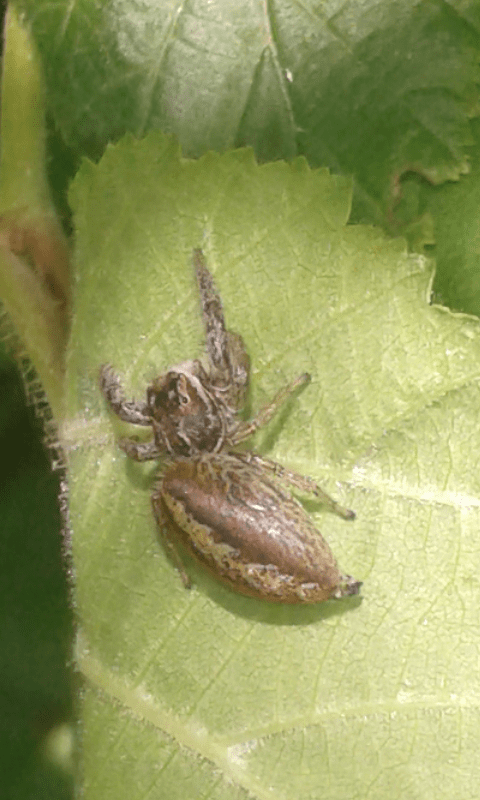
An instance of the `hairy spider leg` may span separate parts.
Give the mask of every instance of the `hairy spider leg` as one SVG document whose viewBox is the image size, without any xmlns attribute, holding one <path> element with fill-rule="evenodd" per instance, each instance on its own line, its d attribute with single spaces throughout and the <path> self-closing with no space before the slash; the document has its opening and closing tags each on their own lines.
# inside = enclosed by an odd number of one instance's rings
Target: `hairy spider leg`
<svg viewBox="0 0 480 800">
<path fill-rule="evenodd" d="M 122 420 L 129 423 L 144 426 L 151 426 L 152 422 L 152 418 L 147 403 L 133 400 L 126 400 L 124 393 L 123 387 L 117 374 L 110 364 L 104 364 L 100 369 L 100 388 L 112 411 Z"/>
<path fill-rule="evenodd" d="M 315 495 L 320 501 L 324 505 L 332 512 L 346 520 L 354 520 L 356 515 L 354 511 L 345 507 L 338 503 L 329 495 L 310 477 L 301 475 L 287 469 L 280 464 L 274 461 L 251 452 L 234 454 L 241 460 L 246 463 L 255 465 L 272 473 L 281 481 L 287 485 L 297 488 L 302 491 Z"/>
<path fill-rule="evenodd" d="M 193 264 L 197 280 L 201 303 L 206 337 L 206 347 L 212 370 L 210 378 L 216 390 L 225 393 L 225 401 L 234 411 L 243 407 L 249 383 L 249 373 L 250 361 L 242 337 L 238 334 L 226 329 L 222 303 L 221 299 L 212 277 L 207 267 L 203 253 L 200 249 L 194 249 L 193 254 Z"/>
<path fill-rule="evenodd" d="M 205 258 L 201 249 L 193 249 L 193 264 L 197 280 L 206 335 L 206 342 L 207 352 L 211 363 L 216 371 L 222 373 L 229 379 L 230 375 L 230 364 L 228 354 L 228 341 L 222 304 L 221 300 L 210 273 L 206 266 Z"/>
<path fill-rule="evenodd" d="M 252 420 L 244 422 L 240 422 L 229 439 L 229 444 L 234 447 L 249 438 L 259 429 L 266 425 L 278 411 L 281 407 L 298 388 L 303 386 L 310 382 L 311 377 L 308 373 L 304 373 L 281 389 L 270 402 L 263 407 Z"/>
<path fill-rule="evenodd" d="M 166 455 L 166 448 L 160 448 L 156 443 L 154 439 L 146 442 L 139 442 L 132 438 L 125 437 L 119 440 L 118 444 L 130 458 L 138 462 L 143 462 L 160 458 Z"/>
</svg>

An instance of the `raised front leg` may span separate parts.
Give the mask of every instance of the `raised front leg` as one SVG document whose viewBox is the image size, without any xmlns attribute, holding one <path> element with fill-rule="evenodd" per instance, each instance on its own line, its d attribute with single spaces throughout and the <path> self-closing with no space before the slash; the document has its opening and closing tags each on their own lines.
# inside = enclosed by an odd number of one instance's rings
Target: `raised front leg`
<svg viewBox="0 0 480 800">
<path fill-rule="evenodd" d="M 132 400 L 126 400 L 121 382 L 111 365 L 105 364 L 100 369 L 100 388 L 112 411 L 123 421 L 133 424 L 145 426 L 152 426 L 152 417 L 146 402 L 140 402 Z"/>
<path fill-rule="evenodd" d="M 206 266 L 204 255 L 200 249 L 195 249 L 193 253 L 193 263 L 199 291 L 206 337 L 206 348 L 210 363 L 210 379 L 213 387 L 222 397 L 226 405 L 233 412 L 243 408 L 249 384 L 250 363 L 242 337 L 238 334 L 226 329 L 221 299 L 211 275 Z"/>
<path fill-rule="evenodd" d="M 229 378 L 228 340 L 221 300 L 210 273 L 206 266 L 205 258 L 201 249 L 194 249 L 193 254 L 193 264 L 197 280 L 206 335 L 206 348 L 213 370 Z"/>
</svg>

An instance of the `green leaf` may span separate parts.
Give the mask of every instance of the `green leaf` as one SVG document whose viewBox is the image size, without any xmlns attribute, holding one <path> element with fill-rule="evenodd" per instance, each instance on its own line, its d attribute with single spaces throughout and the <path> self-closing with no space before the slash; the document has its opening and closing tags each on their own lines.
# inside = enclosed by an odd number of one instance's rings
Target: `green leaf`
<svg viewBox="0 0 480 800">
<path fill-rule="evenodd" d="M 356 220 L 373 220 L 394 227 L 392 218 L 398 191 L 398 182 L 403 174 L 414 170 L 435 184 L 457 178 L 468 171 L 467 146 L 473 143 L 468 118 L 478 113 L 478 33 L 480 26 L 477 2 L 468 2 L 456 13 L 448 3 L 414 2 L 369 3 L 367 9 L 359 3 L 352 19 L 350 6 L 341 3 L 332 25 L 332 42 L 325 50 L 335 52 L 328 69 L 320 62 L 302 64 L 295 72 L 302 97 L 293 102 L 301 111 L 297 119 L 300 130 L 300 149 L 312 166 L 322 165 L 355 175 L 356 189 L 353 213 Z"/>
<path fill-rule="evenodd" d="M 50 196 L 45 157 L 45 95 L 40 59 L 29 31 L 12 6 L 6 16 L 1 99 L 0 224 L 0 295 L 3 306 L 42 383 L 42 392 L 31 391 L 33 401 L 39 408 L 47 400 L 53 413 L 60 418 L 63 410 L 63 364 L 68 328 L 68 303 L 70 292 L 69 248 L 55 212 Z M 25 370 L 26 353 L 19 356 Z"/>
<path fill-rule="evenodd" d="M 221 151 L 236 145 L 253 145 L 258 159 L 267 161 L 304 154 L 312 166 L 324 166 L 356 177 L 355 212 L 357 219 L 375 220 L 391 226 L 398 182 L 406 171 L 416 170 L 435 183 L 457 178 L 469 170 L 465 147 L 472 142 L 468 119 L 478 112 L 478 40 L 480 21 L 477 0 L 468 0 L 461 4 L 433 3 L 428 0 L 367 0 L 357 3 L 280 0 L 266 5 L 248 0 L 198 0 L 194 3 L 138 3 L 127 0 L 105 3 L 89 0 L 45 2 L 22 0 L 44 61 L 51 113 L 66 142 L 76 151 L 97 159 L 108 143 L 128 131 L 140 136 L 152 128 L 174 133 L 188 156 L 198 156 L 211 149 Z"/>
<path fill-rule="evenodd" d="M 436 257 L 438 262 L 438 272 L 435 279 L 434 289 L 440 299 L 454 308 L 480 316 L 480 284 L 479 280 L 480 262 L 480 122 L 476 119 L 473 126 L 476 147 L 471 149 L 471 173 L 460 182 L 447 184 L 437 189 L 422 186 L 421 191 L 421 201 L 428 206 L 435 220 Z"/>
<path fill-rule="evenodd" d="M 71 468 L 71 510 L 79 633 L 76 660 L 85 677 L 83 770 L 86 798 L 302 798 L 383 800 L 387 796 L 436 800 L 474 796 L 479 780 L 478 666 L 480 589 L 478 575 L 480 322 L 428 304 L 433 268 L 424 258 L 408 256 L 401 240 L 389 241 L 372 228 L 348 225 L 351 189 L 325 170 L 311 171 L 302 159 L 259 167 L 248 150 L 184 161 L 172 140 L 153 133 L 139 143 L 129 137 L 108 150 L 97 167 L 85 161 L 70 193 L 76 220 L 77 285 L 68 364 L 69 418 L 64 430 Z M 308 607 L 276 606 L 235 595 L 188 563 L 194 586 L 188 593 L 159 543 L 148 500 L 156 464 L 129 462 L 115 441 L 126 428 L 108 414 L 98 388 L 98 367 L 109 360 L 122 374 L 129 395 L 141 397 L 148 381 L 174 363 L 203 354 L 202 328 L 191 264 L 193 247 L 202 247 L 223 299 L 228 326 L 243 335 L 253 364 L 251 407 L 254 411 L 294 376 L 308 369 L 314 380 L 251 444 L 256 450 L 317 480 L 358 515 L 350 525 L 306 501 L 344 570 L 363 580 L 362 597 Z"/>
</svg>

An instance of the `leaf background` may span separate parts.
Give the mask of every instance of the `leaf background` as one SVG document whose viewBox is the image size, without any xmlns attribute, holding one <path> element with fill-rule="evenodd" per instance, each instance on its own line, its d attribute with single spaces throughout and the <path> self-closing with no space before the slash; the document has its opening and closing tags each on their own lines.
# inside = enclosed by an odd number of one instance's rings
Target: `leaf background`
<svg viewBox="0 0 480 800">
<path fill-rule="evenodd" d="M 248 151 L 183 161 L 171 141 L 153 134 L 140 143 L 128 140 L 108 150 L 98 167 L 86 163 L 75 182 L 70 202 L 76 211 L 78 273 L 76 307 L 69 358 L 70 422 L 64 433 L 71 443 L 73 549 L 77 572 L 77 603 L 82 622 L 76 657 L 87 680 L 85 703 L 85 785 L 88 796 L 215 796 L 383 798 L 386 793 L 403 797 L 466 797 L 477 781 L 478 491 L 477 432 L 479 321 L 427 305 L 432 266 L 369 227 L 347 226 L 349 195 L 344 182 L 308 168 L 304 161 L 258 167 Z M 148 501 L 153 466 L 129 463 L 114 444 L 120 426 L 107 415 L 96 387 L 98 364 L 107 359 L 123 372 L 128 392 L 139 396 L 148 379 L 180 357 L 200 355 L 202 334 L 190 263 L 192 247 L 202 244 L 224 300 L 228 324 L 244 334 L 253 362 L 253 409 L 291 376 L 308 368 L 315 381 L 255 443 L 256 449 L 315 478 L 358 513 L 351 526 L 309 505 L 344 569 L 365 581 L 361 599 L 304 608 L 275 607 L 232 594 L 192 567 L 196 588 L 187 593 L 158 544 Z"/>
<path fill-rule="evenodd" d="M 354 174 L 354 219 L 381 222 L 390 231 L 406 231 L 413 246 L 422 251 L 426 243 L 434 246 L 438 265 L 434 288 L 437 299 L 456 308 L 478 314 L 478 121 L 469 119 L 477 112 L 479 3 L 392 2 L 246 5 L 228 3 L 143 4 L 141 9 L 135 3 L 21 2 L 43 58 L 50 128 L 46 165 L 51 187 L 64 220 L 70 220 L 65 188 L 78 167 L 81 155 L 99 158 L 108 142 L 128 131 L 138 134 L 159 126 L 177 133 L 186 154 L 199 155 L 210 147 L 252 144 L 260 160 L 306 154 L 312 164 Z M 446 486 L 446 508 L 452 503 L 456 511 L 450 513 L 468 546 L 456 550 L 450 536 L 435 562 L 426 556 L 424 541 L 400 552 L 392 535 L 390 556 L 383 559 L 397 577 L 395 566 L 419 559 L 419 591 L 433 593 L 434 618 L 445 622 L 439 645 L 431 651 L 424 643 L 427 625 L 408 628 L 407 615 L 399 630 L 411 630 L 411 658 L 419 665 L 412 685 L 424 686 L 419 676 L 424 670 L 426 690 L 434 686 L 429 712 L 433 725 L 419 729 L 419 740 L 406 739 L 412 746 L 406 755 L 399 731 L 386 722 L 388 709 L 395 715 L 399 707 L 385 703 L 383 716 L 376 718 L 378 732 L 384 731 L 364 758 L 362 797 L 386 787 L 394 792 L 426 795 L 426 785 L 434 787 L 431 796 L 476 797 L 478 784 L 474 753 L 477 746 L 475 725 L 470 723 L 478 704 L 474 681 L 477 620 L 472 623 L 469 603 L 458 589 L 456 564 L 476 566 L 476 549 L 464 518 L 470 519 L 477 495 L 475 455 L 476 360 L 465 360 L 473 386 L 454 381 L 450 391 L 451 412 L 430 419 L 424 449 L 417 447 L 423 432 L 409 430 L 393 442 L 403 442 L 402 458 L 394 461 L 389 450 L 388 428 L 382 457 L 367 476 L 359 459 L 361 487 L 383 480 L 391 493 L 412 493 L 412 503 L 438 496 L 439 486 Z M 6 668 L 1 670 L 5 697 L 14 697 L 21 676 L 26 704 L 15 703 L 21 721 L 15 728 L 10 704 L 1 706 L 6 721 L 4 753 L 13 753 L 13 741 L 28 743 L 21 755 L 4 758 L 13 780 L 2 783 L 6 796 L 35 796 L 67 791 L 50 765 L 38 758 L 44 734 L 31 723 L 37 707 L 49 707 L 53 686 L 37 680 L 39 653 L 57 654 L 55 664 L 64 660 L 65 641 L 57 641 L 69 617 L 66 605 L 59 607 L 67 592 L 60 565 L 55 573 L 50 548 L 57 545 L 58 518 L 52 495 L 31 470 L 16 487 L 14 528 L 11 506 L 5 493 L 1 509 L 12 535 L 1 560 L 7 578 L 2 619 L 8 620 L 9 609 L 17 609 L 22 619 L 28 610 L 54 609 L 34 627 L 24 625 L 21 649 L 3 625 L 2 647 Z M 316 516 L 342 565 L 365 579 L 372 592 L 372 574 L 353 558 L 362 509 L 356 495 L 351 501 L 347 468 L 357 463 L 358 441 L 341 437 L 335 420 L 320 400 L 315 408 L 322 449 L 296 436 L 294 447 L 285 437 L 290 423 L 296 432 L 310 394 L 331 384 L 339 390 L 326 398 L 342 402 L 343 375 L 338 373 L 348 354 L 335 349 L 335 337 L 322 332 L 337 364 L 333 377 L 327 368 L 324 383 L 318 370 L 318 381 L 291 405 L 256 444 L 294 467 L 309 469 L 312 461 L 326 487 L 337 494 L 341 487 L 360 517 L 353 527 L 340 524 L 330 516 Z M 151 351 L 137 371 L 132 368 L 129 387 L 140 393 L 149 374 L 149 365 L 170 363 L 175 346 L 183 354 L 202 351 L 196 299 L 192 293 L 185 325 L 168 340 L 169 351 Z M 392 426 L 402 419 L 411 387 L 419 410 L 423 395 L 416 393 L 414 380 L 404 380 L 404 358 L 390 360 L 391 350 L 382 362 L 393 388 L 388 396 L 393 403 Z M 321 763 L 332 764 L 341 789 L 358 791 L 354 782 L 362 760 L 354 761 L 343 744 L 325 735 Z M 286 358 L 282 368 L 278 353 L 261 367 L 256 355 L 253 407 L 271 394 L 294 366 Z M 331 786 L 328 774 L 302 767 L 303 743 L 314 741 L 304 718 L 297 731 L 297 766 L 300 765 L 305 791 Z M 137 779 L 146 760 L 156 775 L 159 771 L 164 781 L 168 767 L 157 763 L 155 747 L 134 749 L 123 778 Z M 383 421 L 373 397 L 359 416 L 364 448 L 374 445 Z M 175 252 L 175 270 L 186 270 L 184 280 L 161 287 L 169 293 L 169 310 L 178 301 L 178 292 L 191 293 L 186 240 L 181 265 Z M 220 775 L 216 784 L 210 764 L 221 764 L 226 749 L 206 753 L 209 759 L 193 775 L 206 775 L 208 790 L 225 796 L 225 786 Z M 102 755 L 99 744 L 115 745 L 114 731 L 104 742 L 113 709 L 108 699 L 88 753 Z M 445 555 L 450 581 L 422 589 L 423 562 L 437 571 Z M 15 393 L 2 368 L 3 408 L 19 416 Z M 275 769 L 275 760 L 259 765 L 255 774 L 266 778 L 256 785 L 260 795 Z M 96 364 L 82 382 L 91 388 L 84 391 L 92 409 L 97 408 L 94 390 Z M 145 518 L 140 536 L 145 536 L 149 514 L 147 476 L 140 482 Z M 59 680 L 60 719 L 68 706 L 67 676 Z M 110 187 L 95 210 L 109 224 Z M 421 317 L 426 339 L 439 329 L 426 306 L 427 318 Z M 191 796 L 173 772 L 170 796 Z M 410 349 L 416 350 L 418 333 L 415 323 L 403 332 Z M 238 305 L 237 286 L 220 284 L 227 304 L 228 292 L 236 292 L 233 306 L 227 305 L 228 318 Z M 33 527 L 24 497 L 30 496 L 32 508 L 45 510 L 45 527 L 36 513 Z M 247 339 L 244 321 L 253 319 L 251 302 L 235 323 Z M 183 762 L 188 773 L 194 752 L 203 752 L 196 736 Z M 351 435 L 351 426 L 345 423 L 352 406 L 349 392 L 340 430 Z M 360 531 L 358 541 L 368 543 L 377 510 L 374 508 L 366 534 Z M 381 335 L 376 321 L 366 320 L 370 340 Z M 429 292 L 418 276 L 418 301 L 423 304 Z M 397 300 L 381 296 L 394 321 Z M 129 316 L 140 319 L 147 290 Z M 92 436 L 83 418 L 74 435 Z M 357 682 L 370 685 L 370 670 L 359 671 Z M 104 796 L 108 796 L 108 758 L 104 765 Z M 455 345 L 449 354 L 464 359 L 464 347 Z M 15 564 L 19 575 L 13 592 L 10 565 Z M 213 587 L 195 576 L 207 598 Z M 416 723 L 414 697 L 409 696 L 412 726 Z M 358 361 L 350 353 L 350 369 L 356 369 L 361 387 Z M 418 493 L 403 475 L 417 475 Z M 124 195 L 139 181 L 133 170 Z M 438 792 L 432 771 L 445 776 Z M 357 267 L 370 270 L 372 252 Z M 155 334 L 173 330 L 170 318 Z M 379 637 L 392 620 L 386 611 Z M 402 770 L 398 786 L 388 773 Z M 231 245 L 213 265 L 219 270 Z M 257 316 L 259 340 L 265 308 Z M 147 553 L 159 561 L 157 543 Z M 179 337 L 184 331 L 190 336 L 183 349 Z M 11 445 L 1 448 L 12 464 Z M 52 604 L 36 602 L 36 597 L 52 597 Z M 422 468 L 417 465 L 417 452 L 426 456 Z M 367 605 L 348 613 L 357 619 Z M 426 363 L 431 350 L 421 339 Z M 182 757 L 174 748 L 169 764 Z M 12 426 L 2 428 L 7 444 Z M 452 359 L 440 360 L 447 373 Z M 416 531 L 415 516 L 405 529 Z M 148 736 L 147 726 L 140 724 L 141 737 Z M 463 566 L 459 574 L 475 581 Z M 25 561 L 25 580 L 21 579 L 20 564 Z M 257 347 L 253 336 L 248 337 L 249 348 Z M 255 753 L 264 753 L 263 737 Z M 244 792 L 229 783 L 228 792 Z M 422 387 L 426 378 L 416 365 Z M 451 693 L 454 671 L 461 667 Z M 253 786 L 252 769 L 245 785 Z M 137 714 L 149 718 L 143 705 Z M 372 363 L 382 349 L 370 353 Z M 327 291 L 331 274 L 320 289 Z M 431 184 L 461 178 L 457 183 Z M 374 686 L 380 675 L 372 669 Z M 351 720 L 343 726 L 354 733 Z M 165 251 L 153 246 L 153 256 Z M 125 491 L 132 492 L 132 483 L 125 484 Z M 335 759 L 326 745 L 334 745 Z M 180 739 L 186 742 L 185 724 Z M 328 205 L 338 196 L 331 192 Z"/>
</svg>

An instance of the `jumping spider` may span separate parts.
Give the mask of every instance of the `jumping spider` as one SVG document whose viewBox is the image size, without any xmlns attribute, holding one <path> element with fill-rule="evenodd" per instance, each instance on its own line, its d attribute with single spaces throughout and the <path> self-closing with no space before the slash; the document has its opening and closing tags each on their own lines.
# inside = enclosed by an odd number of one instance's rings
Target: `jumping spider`
<svg viewBox="0 0 480 800">
<path fill-rule="evenodd" d="M 127 437 L 118 442 L 128 456 L 137 461 L 163 459 L 164 465 L 153 486 L 152 505 L 158 528 L 186 586 L 190 584 L 181 558 L 182 546 L 213 574 L 237 592 L 270 601 L 289 603 L 311 603 L 358 594 L 361 584 L 350 576 L 341 574 L 329 547 L 298 501 L 282 488 L 281 483 L 313 494 L 334 513 L 347 520 L 354 519 L 354 513 L 338 504 L 311 479 L 289 471 L 280 465 L 252 452 L 237 452 L 235 448 L 268 423 L 295 390 L 309 382 L 310 376 L 304 373 L 282 389 L 252 420 L 239 420 L 249 387 L 249 360 L 241 336 L 226 329 L 221 300 L 200 249 L 193 250 L 193 263 L 200 296 L 206 337 L 207 365 L 198 360 L 185 361 L 156 378 L 147 389 L 145 402 L 127 401 L 117 375 L 109 365 L 104 365 L 99 373 L 101 390 L 112 411 L 125 422 L 153 428 L 153 439 L 144 444 Z"/>
</svg>

